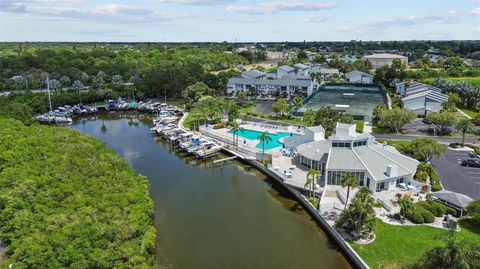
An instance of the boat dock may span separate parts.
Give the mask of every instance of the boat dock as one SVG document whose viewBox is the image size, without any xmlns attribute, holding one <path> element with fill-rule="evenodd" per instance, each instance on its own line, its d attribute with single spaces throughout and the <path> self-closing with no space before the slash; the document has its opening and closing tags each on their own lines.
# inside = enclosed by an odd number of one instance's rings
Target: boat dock
<svg viewBox="0 0 480 269">
<path fill-rule="evenodd" d="M 214 159 L 213 164 L 227 161 L 232 160 L 237 158 L 237 156 L 231 156 L 233 157 L 222 158 L 224 159 L 215 160 Z"/>
</svg>

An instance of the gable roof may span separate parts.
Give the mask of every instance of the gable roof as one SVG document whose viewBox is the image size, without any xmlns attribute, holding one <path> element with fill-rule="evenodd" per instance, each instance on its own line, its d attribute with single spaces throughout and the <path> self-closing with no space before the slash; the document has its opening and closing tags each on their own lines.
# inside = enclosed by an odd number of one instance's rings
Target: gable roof
<svg viewBox="0 0 480 269">
<path fill-rule="evenodd" d="M 298 64 L 294 64 L 294 67 L 298 69 L 303 69 L 301 70 L 305 69 L 307 69 L 310 67 L 306 65 L 301 63 L 296 63 Z"/>
<path fill-rule="evenodd" d="M 356 70 L 349 72 L 345 74 L 347 77 L 348 78 L 358 75 L 372 77 L 373 79 L 373 75 L 363 72 Z"/>
<path fill-rule="evenodd" d="M 261 85 L 284 86 L 311 87 L 312 81 L 310 77 L 306 76 L 295 76 L 287 75 L 279 78 L 273 79 L 266 79 L 246 77 L 232 77 L 229 79 L 227 84 L 235 84 L 256 85 Z"/>
<path fill-rule="evenodd" d="M 287 72 L 291 72 L 295 70 L 294 68 L 286 65 L 282 65 L 284 66 L 279 66 L 281 67 L 277 68 Z"/>
<path fill-rule="evenodd" d="M 419 98 L 426 98 L 436 102 L 442 103 L 448 100 L 449 97 L 448 96 L 443 94 L 436 91 L 430 90 L 425 90 L 427 91 L 423 91 L 412 94 L 407 95 L 404 99 L 403 97 L 402 100 L 403 102 Z"/>
<path fill-rule="evenodd" d="M 248 71 L 242 72 L 242 76 L 243 75 L 253 78 L 258 78 L 266 75 L 266 73 L 259 71 L 255 69 L 253 69 Z"/>
</svg>

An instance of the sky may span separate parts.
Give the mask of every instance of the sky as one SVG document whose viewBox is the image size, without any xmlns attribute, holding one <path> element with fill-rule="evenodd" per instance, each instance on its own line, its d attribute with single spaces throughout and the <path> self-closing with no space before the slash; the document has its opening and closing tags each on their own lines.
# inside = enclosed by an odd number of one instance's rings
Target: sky
<svg viewBox="0 0 480 269">
<path fill-rule="evenodd" d="M 329 0 L 325 1 L 303 0 L 262 0 L 258 1 L 246 0 L 103 0 L 99 1 L 83 0 L 0 0 L 0 41 L 57 41 L 140 42 L 203 42 L 207 41 L 248 42 L 310 41 L 375 40 L 480 40 L 480 0 Z"/>
</svg>

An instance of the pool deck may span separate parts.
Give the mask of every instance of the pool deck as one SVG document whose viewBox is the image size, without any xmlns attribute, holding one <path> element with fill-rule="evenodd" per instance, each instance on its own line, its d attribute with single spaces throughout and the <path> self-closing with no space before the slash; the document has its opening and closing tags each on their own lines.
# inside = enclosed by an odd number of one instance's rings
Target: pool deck
<svg viewBox="0 0 480 269">
<path fill-rule="evenodd" d="M 294 195 L 302 206 L 324 229 L 327 233 L 337 244 L 355 268 L 368 269 L 370 268 L 342 236 L 336 230 L 333 225 L 335 220 L 341 212 L 343 205 L 338 203 L 339 199 L 334 192 L 327 193 L 326 190 L 320 187 L 324 182 L 317 182 L 316 194 L 322 196 L 320 200 L 324 199 L 324 208 L 314 208 L 312 205 L 299 190 L 305 193 L 309 191 L 305 186 L 308 169 L 297 163 L 296 158 L 287 157 L 282 155 L 281 148 L 275 148 L 265 151 L 272 155 L 272 163 L 266 167 L 256 160 L 261 159 L 261 150 L 256 148 L 257 140 L 244 139 L 240 138 L 238 147 L 233 145 L 233 135 L 227 132 L 230 130 L 226 128 L 218 129 L 213 129 L 213 126 L 207 127 L 202 125 L 199 132 L 222 145 L 223 150 L 239 157 L 244 161 L 262 172 L 272 178 L 288 190 Z M 266 131 L 273 132 L 278 130 L 278 132 L 291 132 L 297 134 L 303 134 L 303 130 L 297 129 L 294 127 L 280 127 L 276 129 L 268 129 L 258 123 L 256 124 L 248 124 L 242 125 L 243 128 L 261 132 Z M 320 207 L 322 206 L 322 202 L 320 202 Z M 330 205 L 334 202 L 333 206 Z"/>
</svg>

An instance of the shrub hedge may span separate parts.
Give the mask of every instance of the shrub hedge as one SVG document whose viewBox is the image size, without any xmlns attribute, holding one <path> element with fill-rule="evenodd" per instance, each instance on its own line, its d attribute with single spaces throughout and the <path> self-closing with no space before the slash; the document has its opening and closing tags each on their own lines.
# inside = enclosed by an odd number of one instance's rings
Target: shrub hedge
<svg viewBox="0 0 480 269">
<path fill-rule="evenodd" d="M 433 223 L 435 219 L 435 216 L 429 211 L 417 203 L 413 205 L 411 212 L 407 214 L 407 218 L 414 223 L 418 224 L 427 223 Z"/>
</svg>

